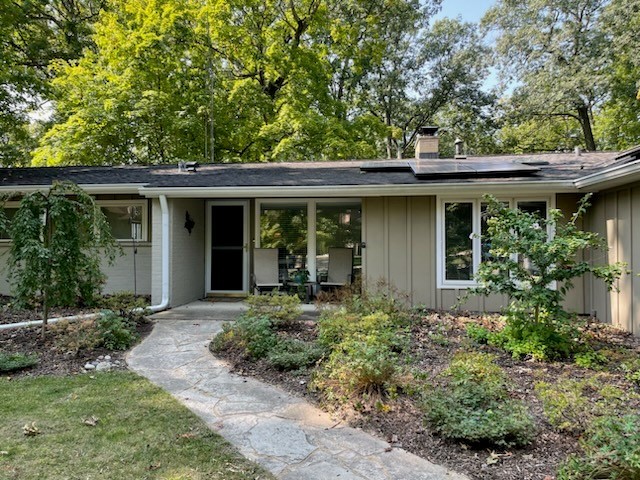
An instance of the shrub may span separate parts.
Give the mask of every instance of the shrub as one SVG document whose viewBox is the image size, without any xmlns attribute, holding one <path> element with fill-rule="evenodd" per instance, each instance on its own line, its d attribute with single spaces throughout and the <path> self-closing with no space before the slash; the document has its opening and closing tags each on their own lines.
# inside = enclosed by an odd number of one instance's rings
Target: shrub
<svg viewBox="0 0 640 480">
<path fill-rule="evenodd" d="M 306 342 L 294 339 L 291 339 L 278 342 L 268 355 L 268 360 L 271 365 L 280 370 L 289 371 L 294 370 L 298 370 L 313 366 L 326 354 L 326 350 L 316 343 Z"/>
<path fill-rule="evenodd" d="M 84 320 L 72 322 L 64 320 L 50 326 L 50 329 L 54 336 L 54 342 L 57 349 L 75 354 L 82 350 L 91 350 L 101 345 L 103 341 L 101 334 L 99 331 L 95 320 Z"/>
<path fill-rule="evenodd" d="M 38 363 L 38 356 L 34 354 L 14 353 L 8 353 L 0 352 L 0 372 L 2 373 L 15 371 L 31 367 Z"/>
<path fill-rule="evenodd" d="M 554 383 L 540 382 L 536 383 L 535 390 L 542 403 L 545 414 L 550 424 L 560 431 L 579 433 L 585 431 L 597 418 L 624 411 L 625 407 L 635 394 L 623 392 L 620 388 L 609 385 L 600 385 L 598 378 L 579 380 L 564 378 Z"/>
<path fill-rule="evenodd" d="M 275 327 L 285 327 L 294 324 L 302 314 L 302 310 L 298 296 L 292 295 L 282 295 L 274 293 L 259 295 L 249 295 L 246 300 L 249 307 L 246 315 L 250 317 L 261 317 L 265 316 L 269 318 Z"/>
<path fill-rule="evenodd" d="M 233 323 L 223 325 L 223 331 L 216 336 L 213 341 L 211 347 L 213 351 L 222 351 L 237 348 L 243 351 L 243 354 L 254 359 L 258 359 L 266 357 L 279 341 L 273 329 L 273 325 L 271 319 L 266 316 L 252 316 L 245 314 Z"/>
<path fill-rule="evenodd" d="M 607 356 L 600 352 L 593 350 L 589 349 L 584 351 L 576 353 L 574 356 L 574 361 L 578 366 L 594 370 L 599 370 L 610 361 Z"/>
<path fill-rule="evenodd" d="M 487 344 L 489 340 L 491 333 L 488 329 L 480 325 L 473 323 L 469 323 L 466 327 L 466 332 L 467 336 L 479 344 Z"/>
<path fill-rule="evenodd" d="M 376 335 L 353 334 L 335 346 L 322 370 L 316 373 L 313 385 L 325 391 L 329 399 L 348 400 L 355 396 L 383 395 L 392 392 L 396 386 L 396 376 L 399 372 L 399 355 L 391 349 L 388 343 Z"/>
<path fill-rule="evenodd" d="M 146 318 L 148 303 L 146 298 L 134 295 L 133 292 L 126 291 L 122 291 L 103 297 L 102 304 L 102 308 L 115 312 L 121 317 L 131 322 L 138 324 L 144 322 Z"/>
<path fill-rule="evenodd" d="M 635 480 L 640 478 L 640 415 L 632 414 L 623 416 L 611 415 L 597 420 L 584 437 L 582 444 L 584 452 L 584 456 L 571 456 L 560 468 L 557 476 L 558 480 L 581 480 L 602 479 Z"/>
<path fill-rule="evenodd" d="M 318 340 L 320 344 L 328 348 L 338 345 L 347 338 L 358 333 L 374 334 L 386 338 L 388 343 L 393 345 L 399 349 L 402 347 L 401 337 L 404 332 L 404 327 L 397 324 L 389 314 L 381 312 L 376 312 L 362 316 L 361 314 L 347 312 L 344 308 L 334 311 L 324 311 L 318 322 Z"/>
<path fill-rule="evenodd" d="M 121 317 L 114 312 L 105 309 L 101 314 L 96 323 L 97 328 L 103 345 L 110 350 L 126 350 L 139 338 L 135 329 L 135 324 Z"/>
<path fill-rule="evenodd" d="M 626 380 L 640 387 L 640 359 L 636 358 L 635 359 L 627 361 L 621 364 L 620 368 L 625 374 Z"/>
<path fill-rule="evenodd" d="M 504 373 L 493 361 L 494 356 L 478 353 L 466 353 L 455 356 L 450 366 L 438 377 L 443 384 L 424 390 L 423 405 L 427 422 L 439 433 L 446 438 L 463 441 L 473 445 L 520 446 L 530 443 L 533 437 L 534 424 L 531 416 L 523 403 L 510 399 Z"/>
</svg>

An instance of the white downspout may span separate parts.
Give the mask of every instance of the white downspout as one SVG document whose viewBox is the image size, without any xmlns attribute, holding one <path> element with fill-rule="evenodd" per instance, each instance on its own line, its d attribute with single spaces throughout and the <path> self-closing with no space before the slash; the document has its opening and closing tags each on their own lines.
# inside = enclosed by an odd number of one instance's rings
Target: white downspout
<svg viewBox="0 0 640 480">
<path fill-rule="evenodd" d="M 159 304 L 148 307 L 147 309 L 154 313 L 167 309 L 169 306 L 170 299 L 169 278 L 169 264 L 170 260 L 169 241 L 170 232 L 169 225 L 169 211 L 166 196 L 161 194 L 159 198 L 161 209 L 162 228 L 161 233 L 161 239 L 162 243 L 161 248 L 161 266 L 162 292 L 161 303 Z"/>
<path fill-rule="evenodd" d="M 159 195 L 161 209 L 162 227 L 162 247 L 161 251 L 162 263 L 161 271 L 162 279 L 162 292 L 161 303 L 148 307 L 144 310 L 154 313 L 167 309 L 170 301 L 169 292 L 169 213 L 166 195 Z M 89 314 L 50 318 L 47 323 L 52 324 L 62 321 L 75 321 L 89 319 L 93 319 L 99 317 L 101 313 L 93 313 Z M 0 324 L 0 331 L 25 327 L 37 326 L 42 324 L 42 320 L 33 320 L 24 322 L 5 324 Z"/>
</svg>

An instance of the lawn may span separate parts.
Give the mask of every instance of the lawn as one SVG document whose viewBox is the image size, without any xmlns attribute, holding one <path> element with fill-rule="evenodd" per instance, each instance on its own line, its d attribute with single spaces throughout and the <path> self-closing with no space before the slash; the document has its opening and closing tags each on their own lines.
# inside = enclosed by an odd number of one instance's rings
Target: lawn
<svg viewBox="0 0 640 480">
<path fill-rule="evenodd" d="M 34 378 L 0 379 L 0 479 L 102 479 L 106 478 L 137 479 L 266 479 L 274 477 L 243 457 L 218 435 L 213 433 L 193 414 L 166 393 L 139 376 L 126 371 L 62 377 L 44 376 Z"/>
</svg>

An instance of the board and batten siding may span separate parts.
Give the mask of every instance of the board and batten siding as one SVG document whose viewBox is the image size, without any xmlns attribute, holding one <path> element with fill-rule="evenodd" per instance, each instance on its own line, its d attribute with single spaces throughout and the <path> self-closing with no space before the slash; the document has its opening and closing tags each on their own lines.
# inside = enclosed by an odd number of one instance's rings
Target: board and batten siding
<svg viewBox="0 0 640 480">
<path fill-rule="evenodd" d="M 614 291 L 608 292 L 603 282 L 590 276 L 585 279 L 586 300 L 590 312 L 602 321 L 640 336 L 640 279 L 637 275 L 640 271 L 640 183 L 625 187 L 599 193 L 593 197 L 586 221 L 588 229 L 597 233 L 607 240 L 608 252 L 591 252 L 590 261 L 595 264 L 613 263 L 618 261 L 627 263 L 627 267 L 633 273 L 623 275 L 615 284 Z"/>
</svg>

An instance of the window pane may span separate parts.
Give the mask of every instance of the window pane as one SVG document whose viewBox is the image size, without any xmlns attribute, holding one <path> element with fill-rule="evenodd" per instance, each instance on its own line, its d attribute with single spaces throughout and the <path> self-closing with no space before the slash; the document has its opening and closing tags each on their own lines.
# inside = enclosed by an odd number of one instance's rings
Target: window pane
<svg viewBox="0 0 640 480">
<path fill-rule="evenodd" d="M 546 219 L 546 201 L 518 201 L 517 206 L 519 210 L 535 215 L 539 216 L 541 218 Z"/>
<path fill-rule="evenodd" d="M 17 208 L 13 208 L 9 207 L 8 208 L 4 208 L 4 213 L 6 218 L 9 224 L 11 222 L 17 211 Z M 1 228 L 0 229 L 0 239 L 10 239 L 10 236 L 8 231 Z M 8 224 L 7 227 L 9 226 Z"/>
<path fill-rule="evenodd" d="M 101 207 L 111 227 L 114 238 L 122 240 L 134 239 L 137 240 L 143 240 L 142 220 L 143 216 L 142 211 L 143 205 L 119 205 L 117 206 L 103 206 Z"/>
<path fill-rule="evenodd" d="M 487 219 L 488 219 L 487 211 L 488 205 L 487 203 L 481 203 L 481 242 L 481 261 L 488 260 L 492 258 L 489 252 L 491 248 L 491 245 L 487 237 L 488 229 Z M 510 207 L 509 206 L 509 202 L 504 202 L 504 201 L 500 203 L 506 208 Z"/>
<path fill-rule="evenodd" d="M 299 269 L 306 269 L 307 241 L 307 205 L 294 205 L 262 204 L 260 214 L 260 247 L 265 248 L 278 248 L 281 279 L 287 278 Z"/>
<path fill-rule="evenodd" d="M 318 278 L 323 278 L 328 273 L 328 252 L 330 247 L 345 247 L 354 249 L 354 270 L 358 273 L 361 269 L 362 260 L 361 253 L 361 206 L 359 202 L 352 203 L 330 204 L 318 204 L 316 218 L 316 265 Z"/>
<path fill-rule="evenodd" d="M 473 203 L 445 203 L 445 280 L 471 280 L 473 273 L 473 242 L 472 238 L 473 228 Z"/>
</svg>

